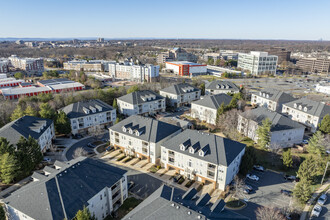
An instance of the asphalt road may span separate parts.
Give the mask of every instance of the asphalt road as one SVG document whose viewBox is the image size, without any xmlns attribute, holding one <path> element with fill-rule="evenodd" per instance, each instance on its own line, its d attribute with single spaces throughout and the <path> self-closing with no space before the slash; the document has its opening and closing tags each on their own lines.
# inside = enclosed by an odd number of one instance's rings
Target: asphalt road
<svg viewBox="0 0 330 220">
<path fill-rule="evenodd" d="M 247 195 L 243 194 L 241 197 L 248 200 L 248 206 L 242 210 L 236 211 L 239 213 L 248 217 L 252 219 L 256 219 L 255 215 L 255 211 L 256 211 L 258 207 L 263 206 L 284 209 L 288 208 L 291 204 L 291 200 L 292 198 L 285 195 L 281 194 L 280 190 L 283 189 L 287 190 L 292 191 L 294 187 L 294 182 L 286 181 L 283 177 L 283 175 L 270 171 L 261 172 L 259 171 L 253 171 L 252 173 L 256 175 L 260 178 L 258 182 L 246 179 L 245 183 L 253 187 L 254 191 L 252 194 Z"/>
<path fill-rule="evenodd" d="M 94 149 L 87 146 L 88 143 L 91 143 L 97 140 L 100 140 L 104 138 L 109 138 L 109 132 L 107 132 L 102 135 L 96 138 L 92 137 L 84 139 L 72 145 L 68 151 L 67 151 L 65 155 L 67 159 L 68 160 L 69 160 L 73 159 L 73 155 L 75 150 L 80 147 L 81 147 L 88 152 L 94 152 Z"/>
</svg>

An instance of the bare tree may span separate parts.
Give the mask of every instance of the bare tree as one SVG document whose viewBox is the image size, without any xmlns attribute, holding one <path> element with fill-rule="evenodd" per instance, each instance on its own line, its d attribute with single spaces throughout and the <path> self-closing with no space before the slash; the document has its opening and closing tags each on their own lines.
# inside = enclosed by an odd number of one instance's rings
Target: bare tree
<svg viewBox="0 0 330 220">
<path fill-rule="evenodd" d="M 236 175 L 234 178 L 234 196 L 239 199 L 240 196 L 243 191 L 242 191 L 245 184 L 243 180 Z"/>
<path fill-rule="evenodd" d="M 77 158 L 81 156 L 87 156 L 88 152 L 81 147 L 79 148 L 78 148 L 74 151 L 73 156 L 73 158 Z"/>
<path fill-rule="evenodd" d="M 89 134 L 95 138 L 104 133 L 105 129 L 100 126 L 101 125 L 97 125 L 92 127 L 89 129 Z"/>
<path fill-rule="evenodd" d="M 278 210 L 273 208 L 265 207 L 261 206 L 263 207 L 259 207 L 256 211 L 256 216 L 257 220 L 284 220 L 286 219 L 284 215 Z"/>
</svg>

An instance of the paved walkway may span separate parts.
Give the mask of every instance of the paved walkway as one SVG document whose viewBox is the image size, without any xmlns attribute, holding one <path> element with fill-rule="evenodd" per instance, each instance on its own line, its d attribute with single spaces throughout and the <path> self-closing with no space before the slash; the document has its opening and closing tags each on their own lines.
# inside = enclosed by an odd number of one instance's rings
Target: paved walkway
<svg viewBox="0 0 330 220">
<path fill-rule="evenodd" d="M 311 198 L 307 203 L 304 209 L 302 214 L 301 215 L 300 220 L 305 220 L 307 217 L 312 204 L 313 204 L 314 201 L 319 195 L 321 193 L 329 186 L 330 186 L 330 180 L 329 180 L 321 186 L 318 190 L 314 192 Z"/>
</svg>

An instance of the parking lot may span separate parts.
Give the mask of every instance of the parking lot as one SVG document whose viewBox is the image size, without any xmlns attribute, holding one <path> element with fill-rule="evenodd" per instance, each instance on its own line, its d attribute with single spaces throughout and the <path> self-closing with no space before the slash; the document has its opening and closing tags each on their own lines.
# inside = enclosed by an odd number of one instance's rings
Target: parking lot
<svg viewBox="0 0 330 220">
<path fill-rule="evenodd" d="M 328 198 L 324 205 L 322 205 L 322 210 L 319 217 L 315 218 L 317 217 L 315 217 L 311 219 L 320 220 L 325 220 L 330 219 L 330 211 L 329 213 L 330 207 L 330 193 L 328 190 L 327 197 Z"/>
<path fill-rule="evenodd" d="M 255 219 L 255 210 L 260 206 L 283 208 L 285 209 L 290 207 L 292 199 L 291 197 L 281 194 L 281 189 L 292 191 L 294 187 L 295 183 L 285 180 L 282 174 L 279 174 L 268 170 L 264 172 L 256 171 L 250 172 L 256 175 L 260 178 L 259 181 L 255 181 L 248 179 L 246 179 L 245 183 L 253 187 L 254 191 L 250 194 L 246 195 L 245 193 L 240 196 L 248 201 L 248 205 L 245 209 L 237 211 L 239 213 L 249 217 L 252 219 Z"/>
</svg>

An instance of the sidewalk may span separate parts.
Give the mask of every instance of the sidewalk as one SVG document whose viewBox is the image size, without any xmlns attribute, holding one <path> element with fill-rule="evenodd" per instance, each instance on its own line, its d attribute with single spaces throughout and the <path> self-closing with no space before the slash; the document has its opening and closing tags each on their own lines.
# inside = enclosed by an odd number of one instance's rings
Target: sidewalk
<svg viewBox="0 0 330 220">
<path fill-rule="evenodd" d="M 329 180 L 321 186 L 317 191 L 315 191 L 310 199 L 307 203 L 304 209 L 302 214 L 301 215 L 300 220 L 305 220 L 307 217 L 309 213 L 309 211 L 314 201 L 319 195 L 323 191 L 329 186 L 330 186 L 330 180 Z"/>
</svg>

